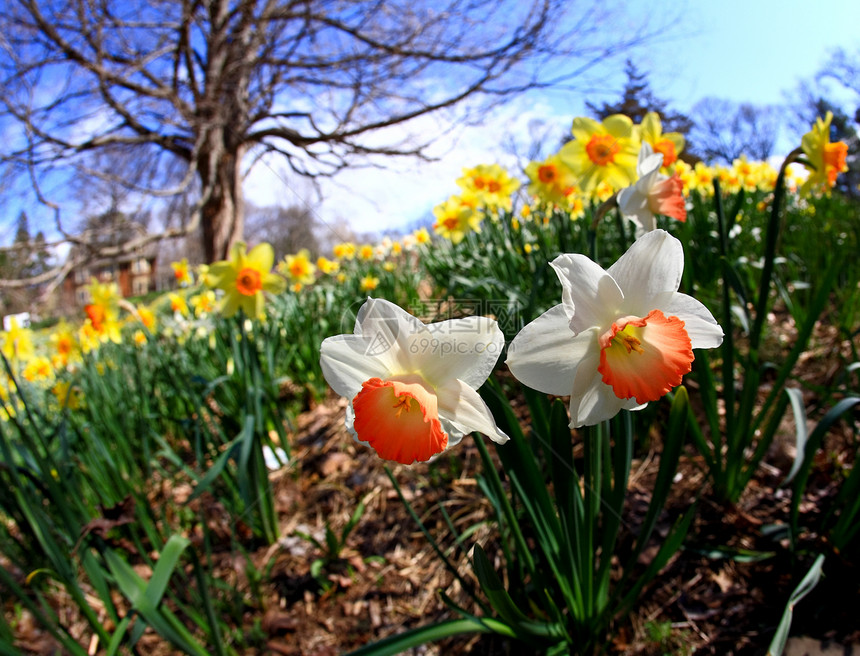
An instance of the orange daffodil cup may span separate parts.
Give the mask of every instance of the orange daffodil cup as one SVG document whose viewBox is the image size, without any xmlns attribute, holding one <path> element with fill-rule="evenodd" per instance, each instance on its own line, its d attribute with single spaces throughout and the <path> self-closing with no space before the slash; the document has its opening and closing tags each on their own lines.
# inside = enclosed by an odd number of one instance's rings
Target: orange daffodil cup
<svg viewBox="0 0 860 656">
<path fill-rule="evenodd" d="M 658 399 L 681 383 L 683 376 L 691 370 L 694 348 L 714 348 L 722 343 L 723 331 L 706 307 L 694 298 L 678 292 L 684 261 L 682 244 L 664 230 L 653 230 L 638 239 L 607 271 L 582 254 L 562 254 L 551 263 L 563 286 L 562 303 L 552 308 L 524 328 L 509 346 L 507 363 L 514 376 L 523 383 L 541 392 L 562 396 L 570 395 L 571 428 L 596 424 L 612 417 L 622 409 L 637 410 Z"/>
<path fill-rule="evenodd" d="M 470 317 L 445 321 L 426 325 L 396 305 L 381 299 L 369 298 L 359 310 L 353 334 L 329 337 L 321 344 L 321 367 L 326 380 L 335 392 L 350 400 L 345 424 L 357 441 L 369 445 L 384 459 L 406 464 L 426 461 L 459 442 L 467 432 L 478 431 L 500 444 L 509 439 L 497 426 L 490 411 L 476 390 L 488 378 L 504 346 L 504 337 L 495 320 L 483 317 Z"/>
</svg>

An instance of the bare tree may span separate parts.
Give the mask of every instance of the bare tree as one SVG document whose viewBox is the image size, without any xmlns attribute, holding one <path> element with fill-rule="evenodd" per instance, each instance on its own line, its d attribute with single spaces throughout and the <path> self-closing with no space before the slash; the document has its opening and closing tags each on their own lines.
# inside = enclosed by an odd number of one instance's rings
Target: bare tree
<svg viewBox="0 0 860 656">
<path fill-rule="evenodd" d="M 60 204 L 45 191 L 44 182 L 69 170 L 120 182 L 134 192 L 168 196 L 192 190 L 195 200 L 188 223 L 166 234 L 191 234 L 200 227 L 206 260 L 225 258 L 233 241 L 242 238 L 244 223 L 242 180 L 252 166 L 270 153 L 281 157 L 297 176 L 330 176 L 363 155 L 421 155 L 436 135 L 430 134 L 418 142 L 406 142 L 385 130 L 435 111 L 458 109 L 467 118 L 480 108 L 463 100 L 479 97 L 490 104 L 517 93 L 570 80 L 607 58 L 626 52 L 652 35 L 645 30 L 607 32 L 605 24 L 614 9 L 604 0 L 446 0 L 133 0 L 12 0 L 0 15 L 0 125 L 17 125 L 0 149 L 7 173 L 28 175 L 40 201 L 55 209 L 55 229 L 64 239 L 81 241 L 64 226 Z M 108 151 L 121 156 L 122 166 L 105 167 L 95 155 Z M 164 234 L 141 236 L 129 249 Z"/>
<path fill-rule="evenodd" d="M 840 48 L 831 52 L 830 59 L 817 76 L 819 80 L 835 82 L 837 86 L 851 93 L 855 109 L 854 116 L 854 121 L 860 124 L 860 48 L 852 53 Z"/>
<path fill-rule="evenodd" d="M 253 236 L 254 242 L 265 241 L 272 245 L 277 260 L 303 249 L 307 249 L 314 255 L 319 255 L 321 251 L 316 232 L 319 227 L 314 211 L 311 207 L 298 205 L 259 207 L 249 204 L 247 210 L 246 234 Z"/>
<path fill-rule="evenodd" d="M 742 155 L 761 160 L 767 159 L 772 153 L 777 140 L 782 119 L 778 109 L 771 106 L 758 106 L 748 103 L 737 103 L 730 100 L 706 97 L 696 103 L 690 112 L 694 125 L 690 133 L 691 148 L 694 154 L 707 161 L 720 161 L 730 164 Z"/>
</svg>

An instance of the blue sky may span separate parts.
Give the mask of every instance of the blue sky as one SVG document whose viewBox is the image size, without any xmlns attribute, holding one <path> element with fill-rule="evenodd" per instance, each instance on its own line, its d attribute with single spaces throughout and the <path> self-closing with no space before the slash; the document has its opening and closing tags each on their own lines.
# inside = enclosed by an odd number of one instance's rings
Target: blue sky
<svg viewBox="0 0 860 656">
<path fill-rule="evenodd" d="M 799 79 L 812 77 L 826 61 L 828 52 L 835 47 L 860 48 L 860 3 L 855 0 L 819 0 L 815 2 L 800 0 L 723 0 L 719 2 L 698 1 L 685 3 L 687 10 L 678 31 L 680 35 L 674 42 L 675 59 L 664 48 L 647 69 L 653 71 L 654 88 L 661 94 L 678 102 L 680 108 L 686 109 L 699 97 L 712 96 L 756 103 L 782 103 L 784 92 L 789 91 Z M 639 6 L 656 4 L 636 1 Z"/>
<path fill-rule="evenodd" d="M 687 111 L 700 98 L 710 96 L 760 104 L 780 104 L 801 79 L 810 79 L 824 64 L 830 51 L 838 46 L 860 53 L 860 2 L 856 0 L 819 0 L 815 3 L 798 0 L 677 0 L 673 2 L 636 0 L 626 3 L 627 13 L 614 17 L 609 28 L 620 32 L 649 18 L 657 24 L 675 16 L 678 20 L 633 56 L 640 71 L 647 73 L 653 93 L 679 111 Z M 568 128 L 573 117 L 585 113 L 585 101 L 614 100 L 624 84 L 623 56 L 614 67 L 601 71 L 601 80 L 589 94 L 567 91 L 542 92 L 520 100 L 487 115 L 483 126 L 453 129 L 432 148 L 439 161 L 425 165 L 410 159 L 385 161 L 386 168 L 346 170 L 333 181 L 322 182 L 323 202 L 317 201 L 309 185 L 292 180 L 275 159 L 258 166 L 246 181 L 246 196 L 253 204 L 306 204 L 314 210 L 327 231 L 337 233 L 336 225 L 347 223 L 360 232 L 395 229 L 429 217 L 432 207 L 457 191 L 455 181 L 464 167 L 495 162 L 519 172 L 525 163 L 513 155 L 505 144 L 512 138 L 525 148 L 530 123 L 542 122 L 547 130 L 559 135 Z M 418 134 L 450 130 L 442 117 L 424 117 L 411 128 Z M 17 210 L 6 203 L 0 230 L 0 242 L 11 242 Z M 36 207 L 28 208 L 31 232 L 51 228 L 51 216 Z"/>
</svg>

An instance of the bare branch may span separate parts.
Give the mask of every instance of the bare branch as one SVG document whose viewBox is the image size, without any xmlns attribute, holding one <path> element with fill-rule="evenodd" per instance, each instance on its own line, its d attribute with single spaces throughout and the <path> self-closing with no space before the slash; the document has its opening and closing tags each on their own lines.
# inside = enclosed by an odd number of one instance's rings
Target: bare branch
<svg viewBox="0 0 860 656">
<path fill-rule="evenodd" d="M 605 0 L 461 0 L 398 2 L 329 3 L 322 0 L 146 0 L 117 4 L 82 0 L 18 0 L 0 15 L 0 120 L 10 120 L 17 126 L 0 150 L 0 162 L 30 179 L 36 200 L 52 210 L 57 234 L 70 241 L 81 240 L 60 221 L 64 198 L 47 196 L 44 183 L 60 173 L 88 176 L 156 198 L 197 191 L 190 223 L 202 228 L 207 259 L 225 258 L 232 242 L 242 237 L 244 219 L 241 180 L 250 167 L 265 154 L 281 157 L 295 174 L 308 177 L 328 176 L 375 155 L 425 157 L 434 135 L 406 142 L 391 129 L 432 113 L 460 111 L 455 117 L 470 122 L 478 112 L 514 94 L 568 82 L 596 64 L 649 40 L 657 31 L 606 31 L 611 8 Z M 131 161 L 150 163 L 153 170 L 141 177 L 141 166 L 99 167 L 93 156 L 103 152 L 120 153 Z M 176 161 L 185 167 L 178 180 L 165 172 Z M 463 101 L 480 99 L 471 109 Z"/>
</svg>

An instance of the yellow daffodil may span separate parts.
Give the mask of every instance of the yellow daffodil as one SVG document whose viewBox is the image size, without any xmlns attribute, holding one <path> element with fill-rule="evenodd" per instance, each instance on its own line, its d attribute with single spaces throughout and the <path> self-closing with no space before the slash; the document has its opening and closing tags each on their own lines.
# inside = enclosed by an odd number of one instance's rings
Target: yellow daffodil
<svg viewBox="0 0 860 656">
<path fill-rule="evenodd" d="M 179 314 L 182 316 L 188 316 L 189 312 L 188 306 L 185 297 L 179 294 L 173 293 L 168 293 L 168 297 L 170 305 L 171 311 Z"/>
<path fill-rule="evenodd" d="M 815 190 L 828 193 L 835 184 L 838 174 L 847 171 L 847 145 L 842 141 L 830 143 L 830 127 L 832 119 L 832 113 L 828 112 L 823 120 L 818 116 L 812 129 L 802 137 L 801 147 L 809 162 L 809 176 L 800 189 L 800 194 L 804 196 Z"/>
<path fill-rule="evenodd" d="M 565 163 L 557 153 L 540 162 L 532 161 L 526 167 L 525 172 L 529 179 L 528 194 L 532 197 L 550 203 L 558 205 L 564 205 L 568 194 L 575 185 L 577 178 L 570 166 Z"/>
<path fill-rule="evenodd" d="M 570 427 L 596 424 L 612 417 L 622 409 L 637 410 L 668 393 L 691 370 L 694 348 L 712 348 L 722 344 L 723 332 L 707 308 L 694 298 L 678 292 L 685 257 L 681 243 L 664 230 L 652 230 L 636 240 L 627 252 L 607 271 L 582 254 L 562 254 L 551 263 L 563 286 L 562 301 L 529 324 L 516 336 L 509 347 L 507 364 L 516 378 L 528 386 L 545 393 L 570 397 Z"/>
<path fill-rule="evenodd" d="M 200 317 L 213 313 L 216 308 L 216 296 L 213 290 L 207 290 L 193 296 L 189 300 L 194 310 L 195 316 Z"/>
<path fill-rule="evenodd" d="M 569 215 L 570 220 L 576 220 L 582 218 L 585 214 L 585 204 L 583 199 L 579 193 L 573 193 L 568 196 L 565 208 Z"/>
<path fill-rule="evenodd" d="M 193 284 L 193 280 L 186 257 L 181 260 L 182 261 L 170 263 L 173 270 L 176 282 L 182 287 L 186 287 Z"/>
<path fill-rule="evenodd" d="M 156 317 L 154 312 L 149 308 L 139 304 L 136 309 L 137 318 L 150 333 L 154 333 L 156 329 Z"/>
<path fill-rule="evenodd" d="M 86 319 L 80 327 L 78 333 L 78 342 L 83 353 L 90 353 L 97 350 L 101 344 L 100 333 L 94 328 L 90 319 Z"/>
<path fill-rule="evenodd" d="M 366 292 L 374 290 L 378 287 L 380 280 L 379 278 L 374 276 L 371 274 L 367 274 L 360 282 L 360 289 L 362 292 Z"/>
<path fill-rule="evenodd" d="M 333 255 L 338 260 L 352 260 L 356 254 L 356 245 L 350 242 L 345 242 L 334 245 L 333 249 Z"/>
<path fill-rule="evenodd" d="M 350 401 L 345 425 L 356 440 L 373 448 L 381 458 L 407 464 L 426 461 L 462 440 L 471 431 L 481 432 L 497 443 L 505 443 L 509 438 L 497 426 L 491 412 L 476 390 L 490 374 L 504 345 L 504 338 L 495 321 L 484 317 L 470 317 L 426 325 L 391 302 L 371 298 L 359 309 L 354 334 L 329 337 L 322 342 L 320 362 L 326 380 L 336 392 Z"/>
<path fill-rule="evenodd" d="M 684 148 L 685 144 L 684 136 L 677 132 L 667 133 L 662 133 L 662 125 L 658 112 L 648 112 L 639 126 L 639 134 L 642 143 L 649 143 L 654 153 L 659 153 L 663 155 L 662 168 L 669 168 L 678 160 L 678 156 Z"/>
<path fill-rule="evenodd" d="M 734 169 L 723 166 L 717 166 L 715 169 L 715 174 L 719 181 L 723 193 L 734 194 L 738 193 L 741 189 L 741 179 Z"/>
<path fill-rule="evenodd" d="M 100 283 L 94 279 L 87 288 L 90 294 L 91 302 L 83 307 L 90 327 L 101 342 L 110 341 L 119 344 L 121 340 L 119 316 L 119 303 L 120 295 L 118 286 L 114 283 Z"/>
<path fill-rule="evenodd" d="M 338 261 L 328 259 L 321 255 L 317 260 L 316 265 L 317 267 L 323 274 L 330 275 L 337 273 L 340 267 L 340 265 Z"/>
<path fill-rule="evenodd" d="M 51 333 L 49 339 L 53 347 L 53 353 L 52 360 L 55 367 L 60 368 L 66 367 L 78 354 L 79 348 L 73 329 L 65 320 L 61 320 Z"/>
<path fill-rule="evenodd" d="M 446 201 L 434 207 L 433 213 L 436 218 L 433 228 L 436 233 L 451 240 L 455 244 L 460 243 L 468 232 L 480 232 L 481 215 L 468 205 L 463 203 L 460 196 L 452 196 Z"/>
<path fill-rule="evenodd" d="M 695 164 L 693 171 L 693 177 L 692 188 L 705 196 L 710 196 L 714 194 L 713 182 L 716 172 L 711 167 L 700 161 Z"/>
<path fill-rule="evenodd" d="M 682 183 L 682 192 L 685 196 L 689 195 L 691 187 L 694 177 L 693 168 L 688 164 L 682 160 L 677 160 L 671 169 L 678 176 Z"/>
<path fill-rule="evenodd" d="M 53 377 L 53 367 L 51 362 L 47 357 L 39 355 L 32 358 L 23 369 L 22 374 L 25 379 L 30 382 L 39 382 L 48 380 Z"/>
<path fill-rule="evenodd" d="M 301 249 L 298 253 L 287 255 L 284 261 L 278 264 L 278 269 L 290 282 L 305 285 L 314 284 L 316 268 L 310 259 L 310 252 L 306 249 Z"/>
<path fill-rule="evenodd" d="M 363 261 L 367 261 L 372 260 L 375 256 L 375 249 L 371 244 L 365 244 L 358 248 L 357 255 L 359 259 Z"/>
<path fill-rule="evenodd" d="M 214 281 L 212 276 L 210 273 L 210 269 L 208 264 L 200 264 L 197 268 L 197 273 L 198 279 L 200 283 L 209 288 L 214 287 Z"/>
<path fill-rule="evenodd" d="M 431 243 L 432 239 L 430 234 L 426 228 L 422 227 L 414 231 L 413 236 L 415 240 L 418 245 L 425 245 Z"/>
<path fill-rule="evenodd" d="M 83 394 L 79 387 L 71 385 L 68 381 L 58 380 L 53 386 L 51 390 L 60 406 L 64 408 L 67 407 L 72 410 L 75 410 L 82 406 Z"/>
<path fill-rule="evenodd" d="M 104 309 L 106 313 L 113 313 L 118 315 L 120 294 L 117 284 L 112 282 L 104 283 L 99 283 L 96 279 L 92 279 L 90 285 L 87 286 L 92 304 L 100 306 Z"/>
<path fill-rule="evenodd" d="M 250 318 L 264 317 L 264 292 L 273 293 L 282 293 L 286 288 L 286 281 L 280 276 L 271 272 L 274 261 L 274 251 L 269 243 L 261 243 L 254 247 L 250 252 L 246 252 L 246 245 L 242 242 L 237 242 L 232 249 L 230 259 L 213 263 L 210 267 L 210 273 L 213 277 L 214 287 L 222 289 L 225 293 L 219 308 L 224 317 L 232 317 L 240 308 Z"/>
<path fill-rule="evenodd" d="M 601 122 L 585 117 L 574 118 L 572 129 L 574 139 L 563 146 L 558 154 L 561 159 L 576 175 L 579 185 L 586 194 L 592 192 L 600 182 L 605 182 L 614 190 L 621 189 L 636 181 L 636 166 L 640 142 L 630 118 L 619 113 L 606 118 Z"/>
<path fill-rule="evenodd" d="M 9 323 L 9 330 L 0 333 L 0 350 L 7 359 L 14 363 L 25 362 L 31 359 L 35 354 L 32 339 L 32 333 L 29 329 L 21 327 L 17 318 L 13 317 Z"/>
</svg>

